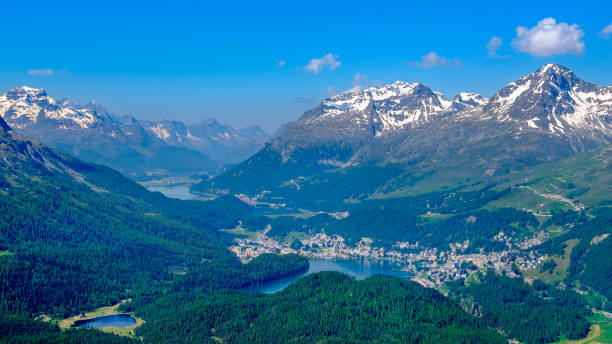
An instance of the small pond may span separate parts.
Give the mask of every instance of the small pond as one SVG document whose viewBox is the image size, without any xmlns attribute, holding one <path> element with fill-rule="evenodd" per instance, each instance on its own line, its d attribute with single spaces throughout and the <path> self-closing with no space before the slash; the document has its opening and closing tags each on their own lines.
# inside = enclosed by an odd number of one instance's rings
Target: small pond
<svg viewBox="0 0 612 344">
<path fill-rule="evenodd" d="M 93 319 L 81 320 L 76 321 L 73 326 L 83 328 L 90 328 L 113 327 L 126 327 L 136 325 L 136 321 L 133 317 L 128 314 L 118 314 L 116 315 L 111 315 L 94 318 Z"/>
</svg>

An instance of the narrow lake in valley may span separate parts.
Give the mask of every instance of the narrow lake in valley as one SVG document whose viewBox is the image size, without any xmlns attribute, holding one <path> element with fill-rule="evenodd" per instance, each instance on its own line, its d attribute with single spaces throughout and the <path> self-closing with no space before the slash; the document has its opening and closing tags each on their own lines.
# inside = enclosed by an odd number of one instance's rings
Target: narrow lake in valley
<svg viewBox="0 0 612 344">
<path fill-rule="evenodd" d="M 311 260 L 307 271 L 261 284 L 244 289 L 248 291 L 258 292 L 268 294 L 276 292 L 283 289 L 298 279 L 310 274 L 325 271 L 335 271 L 347 274 L 358 279 L 363 279 L 371 276 L 377 274 L 393 276 L 405 279 L 412 278 L 413 274 L 409 272 L 399 270 L 399 266 L 391 262 L 382 260 L 361 259 L 357 260 Z"/>
<path fill-rule="evenodd" d="M 74 327 L 89 328 L 114 327 L 124 327 L 136 325 L 136 320 L 131 316 L 127 314 L 117 314 L 115 315 L 111 315 L 99 317 L 91 319 L 83 320 L 79 320 L 74 323 Z"/>
<path fill-rule="evenodd" d="M 198 198 L 199 196 L 190 192 L 190 185 L 184 184 L 178 184 L 180 185 L 158 186 L 149 186 L 146 188 L 150 191 L 155 192 L 157 191 L 160 192 L 164 195 L 169 198 L 175 198 L 185 200 L 189 200 Z"/>
</svg>

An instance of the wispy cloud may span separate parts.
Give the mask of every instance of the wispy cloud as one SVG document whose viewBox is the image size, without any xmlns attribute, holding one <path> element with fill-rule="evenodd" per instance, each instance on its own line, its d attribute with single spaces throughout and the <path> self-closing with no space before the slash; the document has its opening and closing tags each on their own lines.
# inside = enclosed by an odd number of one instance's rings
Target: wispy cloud
<svg viewBox="0 0 612 344">
<path fill-rule="evenodd" d="M 577 24 L 557 23 L 554 18 L 545 18 L 538 22 L 536 26 L 530 29 L 526 27 L 520 26 L 515 29 L 517 35 L 512 44 L 517 50 L 528 53 L 534 56 L 541 57 L 562 54 L 582 55 L 585 49 L 585 45 L 582 39 L 584 33 Z"/>
<path fill-rule="evenodd" d="M 409 65 L 414 67 L 427 68 L 435 67 L 439 66 L 446 67 L 450 66 L 454 63 L 457 68 L 463 67 L 462 66 L 461 62 L 457 59 L 450 60 L 444 57 L 439 56 L 436 52 L 433 51 L 421 57 L 421 61 L 417 62 L 414 61 L 408 62 Z"/>
<path fill-rule="evenodd" d="M 326 94 L 330 97 L 338 94 L 338 93 L 335 88 L 331 85 L 327 87 Z"/>
<path fill-rule="evenodd" d="M 498 53 L 498 49 L 503 45 L 503 41 L 501 37 L 495 36 L 489 40 L 489 41 L 486 47 L 488 56 L 494 58 L 506 58 L 509 56 L 507 55 L 501 55 Z"/>
<path fill-rule="evenodd" d="M 361 91 L 364 87 L 364 85 L 363 85 L 366 81 L 367 80 L 367 76 L 359 73 L 356 73 L 353 78 L 352 83 L 353 87 L 347 90 L 343 91 L 343 93 L 349 93 Z"/>
<path fill-rule="evenodd" d="M 338 60 L 340 56 L 330 53 L 327 54 L 320 58 L 311 59 L 308 64 L 304 68 L 305 70 L 312 73 L 317 74 L 322 71 L 326 66 L 331 70 L 338 68 L 342 63 Z"/>
<path fill-rule="evenodd" d="M 281 61 L 277 62 L 277 66 L 280 67 L 281 67 L 285 66 L 286 62 L 285 60 L 279 60 Z"/>
<path fill-rule="evenodd" d="M 32 69 L 27 71 L 29 75 L 44 76 L 49 76 L 54 74 L 54 71 L 50 69 Z"/>
<path fill-rule="evenodd" d="M 612 35 L 612 23 L 610 23 L 610 24 L 602 29 L 598 34 L 599 37 L 603 39 L 609 39 Z"/>
</svg>

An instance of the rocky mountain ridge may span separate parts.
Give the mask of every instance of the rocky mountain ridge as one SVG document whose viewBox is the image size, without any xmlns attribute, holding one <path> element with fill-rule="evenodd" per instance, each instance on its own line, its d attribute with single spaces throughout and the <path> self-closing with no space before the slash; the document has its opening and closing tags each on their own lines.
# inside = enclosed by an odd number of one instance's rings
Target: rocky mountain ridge
<svg viewBox="0 0 612 344">
<path fill-rule="evenodd" d="M 461 93 L 451 102 L 422 84 L 397 82 L 393 84 L 340 95 L 326 99 L 317 107 L 307 112 L 298 120 L 291 123 L 261 151 L 249 159 L 215 179 L 215 187 L 250 192 L 277 189 L 299 188 L 302 194 L 307 186 L 324 188 L 331 175 L 344 175 L 346 179 L 352 169 L 372 170 L 362 177 L 378 181 L 369 193 L 386 193 L 411 187 L 416 181 L 430 180 L 441 186 L 476 182 L 488 177 L 502 175 L 544 162 L 550 162 L 612 143 L 612 87 L 602 87 L 583 81 L 567 68 L 556 64 L 546 64 L 536 71 L 508 84 L 488 100 L 475 94 Z M 383 176 L 380 170 L 391 167 L 395 169 L 392 175 Z M 349 183 L 346 190 L 357 187 Z M 256 179 L 267 182 L 255 184 Z"/>
<path fill-rule="evenodd" d="M 92 101 L 84 105 L 79 105 L 67 99 L 54 99 L 43 89 L 24 86 L 11 89 L 0 97 L 0 116 L 15 130 L 27 136 L 35 138 L 64 153 L 73 155 L 84 160 L 107 165 L 112 167 L 135 179 L 145 179 L 170 175 L 197 173 L 216 174 L 224 164 L 235 163 L 255 153 L 269 137 L 264 131 L 257 127 L 248 127 L 241 130 L 236 130 L 229 126 L 220 124 L 215 120 L 205 120 L 199 124 L 189 125 L 176 121 L 140 121 L 128 116 L 122 117 L 114 116 L 98 102 Z"/>
</svg>

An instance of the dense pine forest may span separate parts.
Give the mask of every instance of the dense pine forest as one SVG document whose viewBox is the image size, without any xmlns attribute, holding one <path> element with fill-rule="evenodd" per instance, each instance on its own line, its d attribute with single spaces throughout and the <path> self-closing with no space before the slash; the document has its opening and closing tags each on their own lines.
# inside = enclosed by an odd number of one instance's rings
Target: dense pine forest
<svg viewBox="0 0 612 344">
<path fill-rule="evenodd" d="M 505 343 L 505 339 L 495 331 L 487 327 L 483 321 L 468 314 L 455 303 L 438 292 L 421 286 L 415 283 L 391 277 L 377 276 L 361 281 L 336 272 L 325 272 L 305 277 L 280 292 L 266 296 L 240 292 L 220 291 L 205 295 L 183 294 L 168 295 L 151 304 L 136 310 L 136 314 L 151 320 L 138 329 L 136 333 L 155 343 L 212 343 L 220 341 L 230 343 L 304 342 L 351 343 Z"/>
<path fill-rule="evenodd" d="M 559 341 L 561 335 L 571 339 L 580 339 L 587 335 L 590 324 L 585 318 L 591 313 L 585 301 L 574 291 L 557 289 L 538 280 L 532 287 L 517 279 L 497 275 L 489 270 L 486 274 L 478 274 L 475 281 L 464 285 L 464 281 L 457 281 L 450 286 L 455 298 L 474 314 L 478 316 L 490 327 L 501 329 L 508 338 L 514 338 L 523 343 L 535 344 Z"/>
<path fill-rule="evenodd" d="M 60 319 L 99 307 L 115 304 L 124 299 L 133 298 L 135 303 L 154 299 L 168 292 L 203 292 L 223 288 L 239 288 L 305 270 L 309 264 L 305 258 L 296 256 L 262 256 L 247 265 L 240 263 L 224 246 L 231 238 L 217 230 L 250 218 L 253 209 L 233 197 L 223 197 L 211 202 L 184 202 L 168 199 L 158 193 L 151 193 L 118 173 L 105 167 L 87 164 L 61 155 L 11 132 L 3 131 L 1 149 L 6 162 L 2 166 L 0 201 L 0 310 L 3 315 L 2 337 L 17 341 L 37 340 L 47 342 L 66 340 L 81 341 L 122 342 L 117 337 L 77 330 L 59 333 L 55 325 L 45 325 L 27 319 L 44 315 Z M 190 272 L 186 275 L 174 273 L 176 268 Z M 40 337 L 27 337 L 30 330 Z"/>
<path fill-rule="evenodd" d="M 7 190 L 7 194 L 0 195 L 3 219 L 1 224 L 2 250 L 8 253 L 2 256 L 2 308 L 12 312 L 41 313 L 67 316 L 89 309 L 114 303 L 142 290 L 190 289 L 194 288 L 209 289 L 224 287 L 239 287 L 302 270 L 308 264 L 302 257 L 290 260 L 291 256 L 268 258 L 262 257 L 251 266 L 239 263 L 223 246 L 225 238 L 215 229 L 240 216 L 238 206 L 235 213 L 224 213 L 222 209 L 230 207 L 221 200 L 209 204 L 195 203 L 191 210 L 188 205 L 182 211 L 200 216 L 187 218 L 183 213 L 172 210 L 173 202 L 160 196 L 164 203 L 136 203 L 117 195 L 99 195 L 80 185 L 60 182 L 48 176 L 39 176 L 43 182 L 27 185 L 27 192 L 14 188 Z M 190 273 L 184 277 L 171 273 L 172 266 L 187 269 Z M 207 212 L 215 212 L 215 217 L 207 218 Z"/>
<path fill-rule="evenodd" d="M 56 325 L 46 322 L 36 321 L 24 315 L 2 314 L 0 317 L 0 342 L 4 343 L 21 344 L 58 344 L 62 343 L 75 344 L 89 343 L 108 344 L 134 344 L 142 342 L 138 340 L 114 335 L 95 330 L 70 329 L 65 331 L 59 329 Z"/>
</svg>

